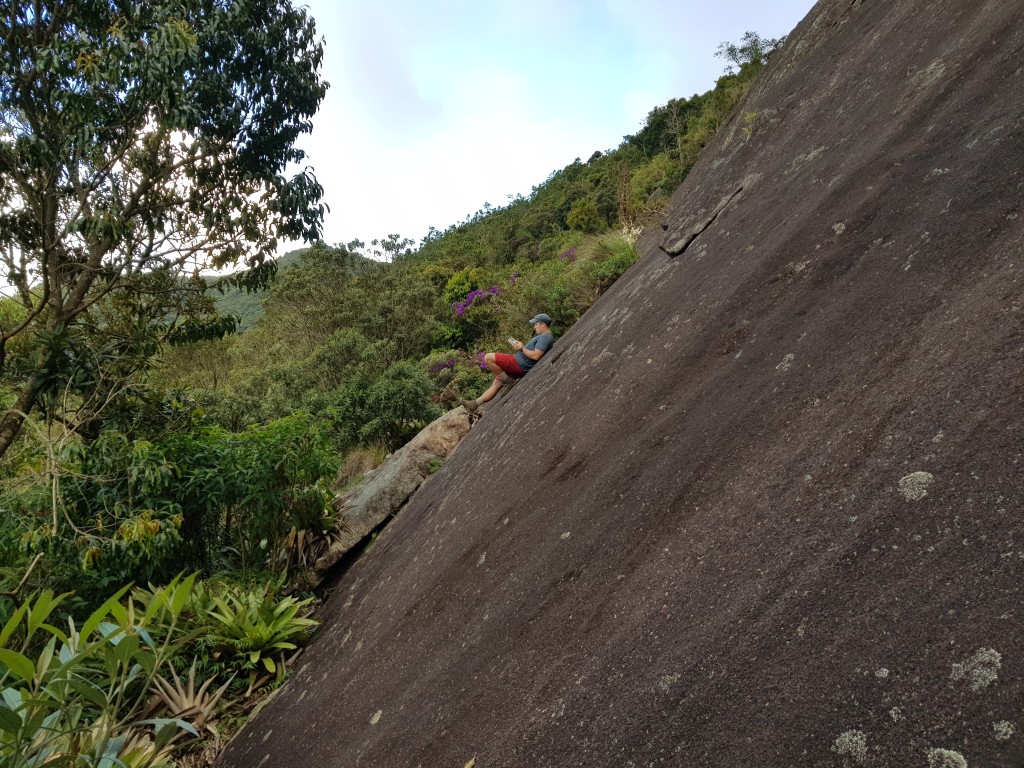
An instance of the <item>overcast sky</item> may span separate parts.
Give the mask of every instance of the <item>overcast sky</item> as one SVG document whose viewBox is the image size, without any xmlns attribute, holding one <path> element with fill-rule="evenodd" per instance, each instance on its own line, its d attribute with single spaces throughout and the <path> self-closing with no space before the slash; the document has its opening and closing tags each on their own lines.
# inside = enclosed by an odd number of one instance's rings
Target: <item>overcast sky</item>
<svg viewBox="0 0 1024 768">
<path fill-rule="evenodd" d="M 813 0 L 514 0 L 510 2 L 455 0 L 296 0 L 309 8 L 326 43 L 324 77 L 331 85 L 314 123 L 314 133 L 300 139 L 331 209 L 325 220 L 324 241 L 334 244 L 359 239 L 366 242 L 394 233 L 419 241 L 432 225 L 442 231 L 485 205 L 502 206 L 574 160 L 617 147 L 624 136 L 640 130 L 649 111 L 672 99 L 710 90 L 726 63 L 713 55 L 722 41 L 738 41 L 748 29 L 769 38 L 787 34 L 813 6 Z"/>
</svg>

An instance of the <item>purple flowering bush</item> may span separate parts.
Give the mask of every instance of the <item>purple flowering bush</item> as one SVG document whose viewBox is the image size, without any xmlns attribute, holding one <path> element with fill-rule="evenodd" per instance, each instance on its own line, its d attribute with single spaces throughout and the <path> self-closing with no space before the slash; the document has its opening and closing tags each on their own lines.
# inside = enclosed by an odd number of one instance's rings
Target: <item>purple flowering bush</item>
<svg viewBox="0 0 1024 768">
<path fill-rule="evenodd" d="M 480 288 L 470 291 L 462 301 L 453 302 L 451 305 L 458 317 L 463 317 L 472 306 L 484 303 L 493 297 L 502 294 L 504 291 L 499 285 L 495 284 L 485 290 Z"/>
<path fill-rule="evenodd" d="M 457 361 L 456 357 L 453 355 L 428 367 L 428 372 L 435 375 L 442 373 L 444 371 L 449 370 L 455 367 Z"/>
<path fill-rule="evenodd" d="M 489 385 L 491 377 L 483 363 L 483 351 L 449 350 L 447 351 L 435 351 L 421 361 L 433 383 L 434 391 L 430 398 L 435 402 L 445 405 L 457 404 L 463 398 L 476 396 Z"/>
</svg>

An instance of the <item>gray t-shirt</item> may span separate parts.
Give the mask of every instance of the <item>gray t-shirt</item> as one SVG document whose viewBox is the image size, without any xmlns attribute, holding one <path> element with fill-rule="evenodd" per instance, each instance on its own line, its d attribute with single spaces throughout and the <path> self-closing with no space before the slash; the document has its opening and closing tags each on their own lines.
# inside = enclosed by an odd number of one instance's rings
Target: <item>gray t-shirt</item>
<svg viewBox="0 0 1024 768">
<path fill-rule="evenodd" d="M 540 349 L 546 353 L 553 345 L 553 335 L 550 331 L 535 336 L 528 342 L 524 346 L 525 349 L 530 350 Z M 516 352 L 515 356 L 518 364 L 524 373 L 530 370 L 537 362 L 529 358 L 520 350 Z"/>
</svg>

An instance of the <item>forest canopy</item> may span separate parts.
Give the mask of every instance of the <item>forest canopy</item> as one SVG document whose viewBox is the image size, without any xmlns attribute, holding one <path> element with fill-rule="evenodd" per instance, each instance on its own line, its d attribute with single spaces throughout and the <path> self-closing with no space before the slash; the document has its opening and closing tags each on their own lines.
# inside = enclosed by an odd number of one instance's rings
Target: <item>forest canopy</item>
<svg viewBox="0 0 1024 768">
<path fill-rule="evenodd" d="M 9 0 L 0 14 L 0 257 L 4 277 L 20 306 L 0 318 L 0 378 L 18 394 L 0 421 L 0 457 L 9 449 L 27 414 L 38 405 L 52 413 L 61 394 L 74 391 L 81 404 L 74 414 L 61 414 L 71 429 L 88 431 L 97 407 L 119 397 L 127 374 L 147 365 L 159 345 L 184 332 L 191 338 L 230 331 L 201 297 L 206 285 L 190 276 L 203 268 L 247 262 L 252 270 L 238 280 L 264 281 L 270 272 L 260 269 L 281 238 L 317 238 L 323 213 L 320 187 L 308 171 L 286 179 L 285 167 L 304 158 L 293 143 L 309 126 L 327 87 L 318 74 L 323 51 L 312 20 L 287 0 L 252 0 L 244 4 L 174 0 L 134 3 L 106 0 L 43 3 Z"/>
</svg>

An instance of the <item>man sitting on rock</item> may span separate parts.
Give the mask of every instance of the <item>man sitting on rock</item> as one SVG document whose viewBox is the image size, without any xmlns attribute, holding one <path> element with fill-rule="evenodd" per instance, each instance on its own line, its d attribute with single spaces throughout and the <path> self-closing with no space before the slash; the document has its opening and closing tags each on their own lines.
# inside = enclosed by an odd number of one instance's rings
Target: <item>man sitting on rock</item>
<svg viewBox="0 0 1024 768">
<path fill-rule="evenodd" d="M 501 387 L 521 378 L 534 366 L 553 345 L 553 335 L 550 328 L 551 318 L 546 314 L 540 313 L 529 321 L 534 327 L 535 335 L 525 344 L 514 339 L 509 339 L 509 343 L 518 351 L 514 354 L 487 352 L 483 360 L 490 371 L 496 374 L 496 378 L 489 388 L 478 398 L 464 400 L 463 404 L 471 414 L 481 406 L 495 397 Z"/>
</svg>

